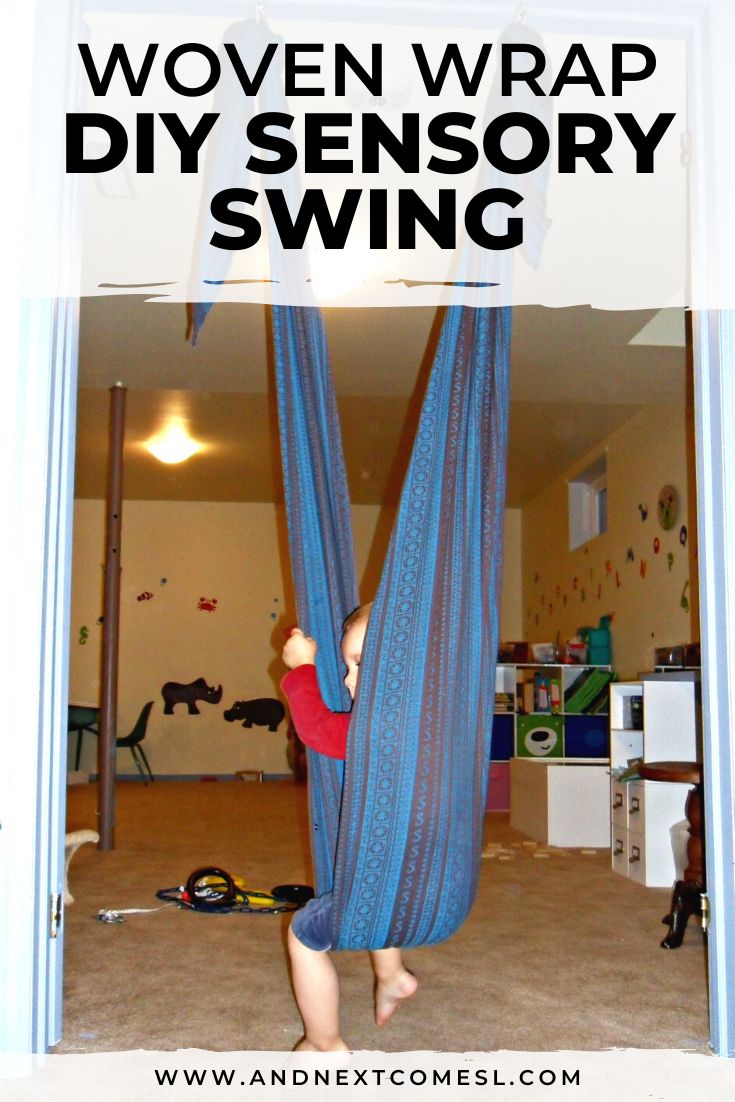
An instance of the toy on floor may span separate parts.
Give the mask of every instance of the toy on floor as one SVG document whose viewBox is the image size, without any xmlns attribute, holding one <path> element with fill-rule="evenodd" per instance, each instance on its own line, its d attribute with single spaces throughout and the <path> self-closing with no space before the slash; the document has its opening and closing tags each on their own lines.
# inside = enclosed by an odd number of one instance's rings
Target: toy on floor
<svg viewBox="0 0 735 1102">
<path fill-rule="evenodd" d="M 156 897 L 167 902 L 176 902 L 179 906 L 198 911 L 223 914 L 236 913 L 256 913 L 279 914 L 297 910 L 315 895 L 313 888 L 307 885 L 280 885 L 267 892 L 248 889 L 242 877 L 230 875 L 227 871 L 215 866 L 198 868 L 191 873 L 184 885 L 159 890 Z"/>
</svg>

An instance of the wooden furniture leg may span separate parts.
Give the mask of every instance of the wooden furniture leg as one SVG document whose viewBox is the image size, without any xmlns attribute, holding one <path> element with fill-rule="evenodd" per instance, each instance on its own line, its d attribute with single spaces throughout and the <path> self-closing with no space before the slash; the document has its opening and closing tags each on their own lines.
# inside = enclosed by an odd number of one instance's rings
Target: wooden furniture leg
<svg viewBox="0 0 735 1102">
<path fill-rule="evenodd" d="M 670 926 L 670 930 L 661 943 L 662 947 L 668 949 L 677 948 L 681 945 L 690 915 L 702 915 L 701 897 L 705 887 L 701 816 L 702 804 L 701 791 L 702 787 L 699 783 L 688 795 L 685 807 L 685 812 L 689 825 L 689 838 L 687 844 L 687 867 L 684 873 L 684 879 L 676 882 L 673 893 L 670 913 L 666 915 L 662 921 Z"/>
<path fill-rule="evenodd" d="M 702 822 L 703 776 L 701 764 L 693 762 L 672 762 L 643 762 L 640 768 L 640 776 L 646 780 L 687 783 L 694 785 L 686 800 L 685 813 L 689 826 L 689 838 L 687 842 L 687 863 L 683 880 L 677 881 L 674 887 L 670 912 L 661 920 L 671 928 L 661 943 L 661 948 L 672 949 L 681 946 L 689 917 L 693 914 L 702 916 L 701 896 L 706 889 Z"/>
</svg>

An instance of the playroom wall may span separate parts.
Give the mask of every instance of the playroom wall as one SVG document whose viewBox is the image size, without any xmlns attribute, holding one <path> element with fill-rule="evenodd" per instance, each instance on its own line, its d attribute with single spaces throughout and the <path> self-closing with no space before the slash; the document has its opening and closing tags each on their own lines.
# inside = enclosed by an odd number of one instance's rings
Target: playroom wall
<svg viewBox="0 0 735 1102">
<path fill-rule="evenodd" d="M 152 501 L 126 501 L 123 509 L 118 734 L 127 735 L 146 700 L 155 701 L 144 745 L 154 773 L 159 776 L 231 775 L 238 769 L 251 768 L 274 774 L 287 774 L 285 722 L 276 733 L 224 721 L 223 712 L 237 699 L 280 696 L 278 684 L 284 670 L 279 658 L 284 628 L 296 620 L 287 567 L 283 508 L 274 504 Z M 70 702 L 97 704 L 99 697 L 104 534 L 104 502 L 82 498 L 75 503 L 71 628 Z M 357 564 L 363 598 L 372 596 L 392 516 L 391 511 L 368 505 L 353 507 Z M 506 530 L 506 578 L 501 635 L 516 638 L 521 625 L 520 511 L 510 510 Z M 200 715 L 189 716 L 184 704 L 176 706 L 173 715 L 164 715 L 160 688 L 167 680 L 189 683 L 199 677 L 224 690 L 220 704 L 198 703 Z M 80 768 L 96 773 L 96 742 L 86 735 Z M 128 750 L 117 754 L 120 774 L 136 772 Z"/>
<path fill-rule="evenodd" d="M 612 662 L 621 678 L 635 678 L 639 672 L 654 668 L 654 648 L 699 640 L 696 564 L 696 519 L 694 515 L 693 452 L 689 445 L 689 423 L 684 409 L 674 404 L 646 407 L 523 508 L 523 611 L 525 638 L 533 643 L 568 639 L 582 626 L 596 626 L 603 615 L 612 615 Z M 569 551 L 568 510 L 568 480 L 585 469 L 605 450 L 607 457 L 608 530 L 575 550 Z M 657 505 L 659 490 L 668 483 L 679 492 L 679 514 L 672 530 L 666 531 L 658 524 Z M 687 545 L 681 543 L 682 526 L 686 527 Z M 653 543 L 658 538 L 658 554 Z"/>
</svg>

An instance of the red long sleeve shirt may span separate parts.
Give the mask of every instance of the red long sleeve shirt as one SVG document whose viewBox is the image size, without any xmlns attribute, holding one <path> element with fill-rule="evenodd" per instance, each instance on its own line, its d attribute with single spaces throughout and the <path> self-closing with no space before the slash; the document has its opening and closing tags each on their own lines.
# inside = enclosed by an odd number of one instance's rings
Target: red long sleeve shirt
<svg viewBox="0 0 735 1102">
<path fill-rule="evenodd" d="M 287 697 L 292 720 L 300 739 L 312 749 L 332 758 L 345 760 L 347 736 L 351 713 L 332 712 L 324 702 L 319 688 L 315 664 L 303 664 L 289 671 L 281 681 L 281 687 Z"/>
</svg>

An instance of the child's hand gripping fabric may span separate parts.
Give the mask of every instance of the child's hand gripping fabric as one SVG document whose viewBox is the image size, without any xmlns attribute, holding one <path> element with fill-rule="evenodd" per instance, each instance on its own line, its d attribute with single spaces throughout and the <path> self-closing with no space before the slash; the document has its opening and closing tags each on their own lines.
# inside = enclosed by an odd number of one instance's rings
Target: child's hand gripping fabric
<svg viewBox="0 0 735 1102">
<path fill-rule="evenodd" d="M 301 740 L 311 749 L 330 757 L 344 760 L 346 755 L 346 741 L 350 718 L 349 713 L 333 713 L 326 707 L 320 693 L 315 666 L 315 662 L 318 645 L 312 637 L 305 635 L 301 629 L 294 627 L 283 648 L 282 658 L 289 671 L 280 684 L 287 698 L 293 724 Z"/>
<path fill-rule="evenodd" d="M 301 665 L 314 664 L 317 651 L 317 643 L 312 637 L 306 636 L 300 628 L 294 627 L 283 648 L 282 659 L 285 665 L 290 669 L 294 669 Z"/>
</svg>

